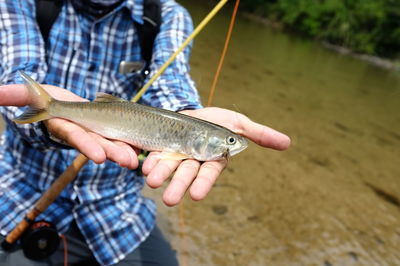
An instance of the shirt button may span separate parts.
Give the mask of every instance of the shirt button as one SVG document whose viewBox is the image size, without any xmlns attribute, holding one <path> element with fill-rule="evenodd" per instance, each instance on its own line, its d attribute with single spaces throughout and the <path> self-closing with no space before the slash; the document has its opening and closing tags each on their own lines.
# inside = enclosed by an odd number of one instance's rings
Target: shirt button
<svg viewBox="0 0 400 266">
<path fill-rule="evenodd" d="M 96 65 L 94 63 L 90 63 L 88 69 L 90 71 L 94 71 L 96 69 Z"/>
</svg>

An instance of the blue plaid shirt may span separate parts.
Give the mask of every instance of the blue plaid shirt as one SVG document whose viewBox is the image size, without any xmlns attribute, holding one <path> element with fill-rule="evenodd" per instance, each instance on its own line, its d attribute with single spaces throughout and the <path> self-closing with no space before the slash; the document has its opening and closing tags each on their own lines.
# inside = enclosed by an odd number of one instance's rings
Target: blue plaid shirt
<svg viewBox="0 0 400 266">
<path fill-rule="evenodd" d="M 106 92 L 129 100 L 137 91 L 134 85 L 139 73 L 119 74 L 118 69 L 121 61 L 141 61 L 140 48 L 134 22 L 142 23 L 143 0 L 127 0 L 110 13 L 98 20 L 77 13 L 69 1 L 64 1 L 61 11 L 50 32 L 48 41 L 44 43 L 36 22 L 34 0 L 1 0 L 0 5 L 0 80 L 2 84 L 22 83 L 17 70 L 23 70 L 39 82 L 63 87 L 85 98 L 93 100 L 97 92 Z M 76 222 L 99 263 L 106 265 L 117 263 L 136 248 L 149 234 L 155 223 L 155 206 L 152 201 L 143 197 L 140 192 L 143 186 L 143 179 L 137 172 L 122 168 L 111 161 L 99 165 L 89 162 L 81 171 L 74 182 L 67 187 L 56 200 L 38 219 L 52 221 L 60 232 L 66 232 L 72 220 Z M 5 235 L 12 230 L 50 185 L 71 163 L 79 153 L 74 149 L 62 149 L 50 140 L 40 124 L 17 125 L 10 120 L 21 114 L 24 108 L 10 107 L 2 107 L 1 111 L 6 122 L 6 129 L 1 139 L 0 156 L 0 234 Z M 142 103 L 171 110 L 193 109 L 200 108 L 199 98 L 189 74 L 188 60 L 190 51 L 186 49 L 148 90 L 142 98 Z M 192 23 L 186 11 L 173 0 L 162 0 L 162 15 L 163 21 L 160 32 L 156 38 L 151 65 L 151 74 L 157 70 L 180 45 L 192 30 Z"/>
</svg>

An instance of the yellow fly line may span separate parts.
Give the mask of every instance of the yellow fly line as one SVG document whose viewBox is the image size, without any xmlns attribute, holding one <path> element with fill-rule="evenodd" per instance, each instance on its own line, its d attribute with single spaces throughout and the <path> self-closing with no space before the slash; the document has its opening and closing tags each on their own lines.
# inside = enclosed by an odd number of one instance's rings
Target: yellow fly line
<svg viewBox="0 0 400 266">
<path fill-rule="evenodd" d="M 150 86 L 165 70 L 173 61 L 177 56 L 178 54 L 184 50 L 187 46 L 202 30 L 209 22 L 219 11 L 224 5 L 228 0 L 221 0 L 214 8 L 200 23 L 192 33 L 184 42 L 170 57 L 161 67 L 154 76 L 151 77 L 149 81 L 145 84 L 135 96 L 132 100 L 132 102 L 137 102 L 145 92 Z"/>
<path fill-rule="evenodd" d="M 83 166 L 88 162 L 88 158 L 82 154 L 79 154 L 73 162 L 61 176 L 57 178 L 55 182 L 50 187 L 35 204 L 31 210 L 26 215 L 26 219 L 23 219 L 6 237 L 4 241 L 5 242 L 10 245 L 15 243 L 31 224 L 27 221 L 34 221 L 40 214 L 46 210 L 49 205 L 53 202 L 67 185 L 72 182 Z M 132 100 L 132 102 L 137 102 L 144 93 L 155 80 L 160 76 L 176 57 L 198 34 L 218 12 L 228 0 L 221 0 L 215 7 L 203 20 L 196 28 L 193 32 L 178 49 L 164 64 L 157 72 L 141 89 Z"/>
</svg>

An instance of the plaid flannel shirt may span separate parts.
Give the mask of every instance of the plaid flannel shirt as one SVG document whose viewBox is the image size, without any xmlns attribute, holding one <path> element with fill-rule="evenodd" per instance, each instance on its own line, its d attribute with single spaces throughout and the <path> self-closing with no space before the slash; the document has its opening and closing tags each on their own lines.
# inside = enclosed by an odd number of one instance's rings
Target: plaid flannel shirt
<svg viewBox="0 0 400 266">
<path fill-rule="evenodd" d="M 139 73 L 119 74 L 118 68 L 121 61 L 141 61 L 140 48 L 134 22 L 142 23 L 143 0 L 127 0 L 110 13 L 97 20 L 76 12 L 70 2 L 65 0 L 59 15 L 51 29 L 48 41 L 44 42 L 36 22 L 34 0 L 2 0 L 0 4 L 0 83 L 5 84 L 22 83 L 17 70 L 22 70 L 33 77 L 36 81 L 65 88 L 85 98 L 93 100 L 97 92 L 109 93 L 129 100 L 137 91 L 134 85 Z M 60 232 L 65 232 L 74 218 L 99 263 L 106 265 L 117 263 L 136 248 L 149 234 L 155 223 L 155 207 L 152 201 L 143 197 L 140 192 L 143 186 L 143 178 L 137 172 L 121 168 L 113 162 L 108 161 L 100 165 L 89 162 L 80 172 L 75 181 L 68 186 L 51 206 L 37 218 L 53 222 Z M 0 233 L 4 235 L 11 231 L 42 194 L 71 163 L 78 154 L 77 150 L 61 148 L 49 139 L 44 128 L 38 123 L 18 125 L 10 120 L 21 113 L 25 108 L 9 107 L 0 107 L 6 123 L 6 128 L 1 139 L 0 158 Z M 149 89 L 142 98 L 141 103 L 172 110 L 201 108 L 198 95 L 193 82 L 190 78 L 188 61 L 190 49 L 188 48 L 169 66 L 165 72 Z M 163 23 L 155 41 L 150 69 L 152 74 L 162 65 L 192 31 L 192 23 L 186 10 L 171 0 L 162 0 L 162 15 Z"/>
</svg>

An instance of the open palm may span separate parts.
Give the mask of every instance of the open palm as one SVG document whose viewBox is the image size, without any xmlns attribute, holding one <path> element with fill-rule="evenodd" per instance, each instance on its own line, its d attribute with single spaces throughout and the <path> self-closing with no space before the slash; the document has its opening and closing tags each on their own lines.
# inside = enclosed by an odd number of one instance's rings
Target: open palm
<svg viewBox="0 0 400 266">
<path fill-rule="evenodd" d="M 147 177 L 146 181 L 149 186 L 155 188 L 159 187 L 174 173 L 172 179 L 163 196 L 164 203 L 171 206 L 178 204 L 187 190 L 190 189 L 190 195 L 195 200 L 201 200 L 208 194 L 216 180 L 228 163 L 225 158 L 217 161 L 210 161 L 202 163 L 193 159 L 189 159 L 182 161 L 160 159 L 157 152 L 152 152 L 144 162 L 142 170 Z M 78 125 L 64 119 L 52 118 L 45 122 L 49 132 L 54 136 L 75 148 L 95 163 L 102 163 L 107 159 L 116 162 L 122 167 L 134 169 L 138 166 L 138 149 L 124 142 L 107 139 L 95 133 L 87 131 Z M 225 109 L 214 107 L 200 109 L 182 111 L 182 113 L 218 124 L 228 128 L 237 133 L 244 136 L 263 147 L 279 150 L 285 150 L 290 144 L 290 139 L 285 135 L 270 128 L 254 122 L 242 114 Z M 23 106 L 28 105 L 33 101 L 24 85 L 17 84 L 0 86 L 0 106 Z M 70 101 L 84 101 L 86 100 L 64 89 L 48 85 L 42 85 L 55 99 Z"/>
</svg>

